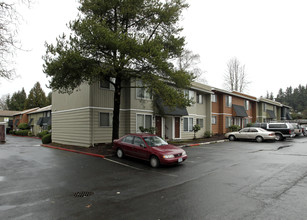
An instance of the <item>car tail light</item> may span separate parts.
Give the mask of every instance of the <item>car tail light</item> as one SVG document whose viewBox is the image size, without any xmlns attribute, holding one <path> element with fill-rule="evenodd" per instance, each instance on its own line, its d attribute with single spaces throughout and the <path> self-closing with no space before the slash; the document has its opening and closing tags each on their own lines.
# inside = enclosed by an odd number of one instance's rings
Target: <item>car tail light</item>
<svg viewBox="0 0 307 220">
<path fill-rule="evenodd" d="M 274 136 L 276 134 L 274 133 L 270 133 L 269 136 Z"/>
</svg>

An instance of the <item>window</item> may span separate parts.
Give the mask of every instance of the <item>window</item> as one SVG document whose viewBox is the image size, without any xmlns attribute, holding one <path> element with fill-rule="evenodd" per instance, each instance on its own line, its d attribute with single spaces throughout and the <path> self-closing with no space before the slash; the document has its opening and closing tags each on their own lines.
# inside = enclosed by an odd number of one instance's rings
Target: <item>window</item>
<svg viewBox="0 0 307 220">
<path fill-rule="evenodd" d="M 135 137 L 134 140 L 134 145 L 139 146 L 141 146 L 143 144 L 144 147 L 145 145 L 143 141 L 140 137 Z"/>
<path fill-rule="evenodd" d="M 258 132 L 258 130 L 256 129 L 251 128 L 250 131 L 251 132 Z"/>
<path fill-rule="evenodd" d="M 100 88 L 109 89 L 114 90 L 114 85 L 109 82 L 109 81 L 103 79 L 101 80 L 100 81 Z M 115 78 L 110 78 L 110 82 L 111 80 L 114 84 L 115 82 Z"/>
<path fill-rule="evenodd" d="M 184 93 L 185 97 L 189 98 L 190 100 L 194 100 L 194 91 L 190 90 L 184 90 Z"/>
<path fill-rule="evenodd" d="M 136 82 L 136 86 L 139 88 L 136 88 L 136 92 L 137 98 L 146 99 L 152 99 L 152 96 L 148 89 L 146 88 L 145 87 L 142 82 L 143 81 L 137 80 Z"/>
<path fill-rule="evenodd" d="M 148 128 L 148 129 L 152 127 L 152 115 L 149 115 L 137 114 L 137 130 L 136 128 L 137 132 L 141 133 L 139 132 L 141 132 L 139 128 L 141 127 Z"/>
<path fill-rule="evenodd" d="M 226 128 L 229 128 L 230 127 L 232 122 L 232 118 L 230 117 L 226 117 Z"/>
<path fill-rule="evenodd" d="M 211 101 L 213 102 L 217 102 L 217 98 L 216 94 L 212 94 L 211 97 Z"/>
<path fill-rule="evenodd" d="M 212 116 L 211 121 L 211 122 L 213 125 L 217 124 L 217 117 L 216 116 Z"/>
<path fill-rule="evenodd" d="M 205 127 L 204 126 L 204 120 L 202 119 L 196 119 L 196 125 L 197 123 L 200 127 L 201 128 Z"/>
<path fill-rule="evenodd" d="M 193 131 L 193 118 L 184 118 L 184 131 L 190 132 Z"/>
<path fill-rule="evenodd" d="M 227 107 L 231 107 L 232 105 L 232 97 L 230 96 L 226 96 L 226 105 Z"/>
<path fill-rule="evenodd" d="M 249 101 L 247 100 L 245 100 L 245 110 L 249 110 Z"/>
<path fill-rule="evenodd" d="M 266 105 L 267 104 L 263 103 L 263 111 L 266 111 Z"/>
<path fill-rule="evenodd" d="M 202 104 L 203 104 L 203 96 L 201 94 L 197 94 L 197 101 L 196 99 L 197 103 Z"/>
<path fill-rule="evenodd" d="M 129 135 L 125 137 L 122 141 L 122 142 L 130 144 L 134 143 L 133 142 L 134 136 L 131 136 Z"/>
<path fill-rule="evenodd" d="M 110 113 L 101 113 L 103 112 L 99 113 L 100 115 L 100 126 L 103 127 L 110 127 L 112 123 L 112 116 L 111 118 L 112 114 Z"/>
</svg>

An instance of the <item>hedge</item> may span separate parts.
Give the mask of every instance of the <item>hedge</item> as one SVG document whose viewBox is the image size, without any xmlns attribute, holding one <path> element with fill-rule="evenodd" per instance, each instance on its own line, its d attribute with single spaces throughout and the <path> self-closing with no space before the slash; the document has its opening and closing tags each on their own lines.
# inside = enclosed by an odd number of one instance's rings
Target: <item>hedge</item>
<svg viewBox="0 0 307 220">
<path fill-rule="evenodd" d="M 46 130 L 45 130 L 41 132 L 36 135 L 40 138 L 44 138 L 42 137 L 46 135 L 50 133 Z"/>
<path fill-rule="evenodd" d="M 51 135 L 52 134 L 46 134 L 48 135 L 44 135 L 42 138 L 42 143 L 44 144 L 48 144 L 52 142 Z"/>
<path fill-rule="evenodd" d="M 20 131 L 16 131 L 15 134 L 17 135 L 24 136 L 28 136 L 29 130 L 18 130 Z"/>
</svg>

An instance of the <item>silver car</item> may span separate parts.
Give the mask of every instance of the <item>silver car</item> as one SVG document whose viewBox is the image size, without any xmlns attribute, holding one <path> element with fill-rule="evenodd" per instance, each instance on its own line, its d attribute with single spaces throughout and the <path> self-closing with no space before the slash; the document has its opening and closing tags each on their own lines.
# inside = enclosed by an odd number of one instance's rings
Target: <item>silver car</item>
<svg viewBox="0 0 307 220">
<path fill-rule="evenodd" d="M 265 140 L 270 140 L 274 141 L 276 137 L 275 134 L 275 132 L 271 132 L 263 129 L 262 128 L 252 127 L 246 127 L 248 128 L 244 128 L 239 131 L 233 132 L 229 132 L 225 134 L 225 137 L 229 139 L 231 141 L 233 141 L 237 139 L 245 139 L 256 140 L 257 142 L 261 142 Z"/>
</svg>

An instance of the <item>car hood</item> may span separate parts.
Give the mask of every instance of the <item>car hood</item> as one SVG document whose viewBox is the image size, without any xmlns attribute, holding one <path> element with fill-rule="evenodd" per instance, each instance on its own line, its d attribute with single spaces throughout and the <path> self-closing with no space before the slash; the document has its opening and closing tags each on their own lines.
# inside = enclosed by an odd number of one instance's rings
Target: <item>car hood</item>
<svg viewBox="0 0 307 220">
<path fill-rule="evenodd" d="M 153 150 L 158 152 L 162 154 L 177 154 L 182 153 L 185 151 L 180 148 L 172 145 L 162 145 L 164 146 L 160 146 L 152 147 Z"/>
</svg>

